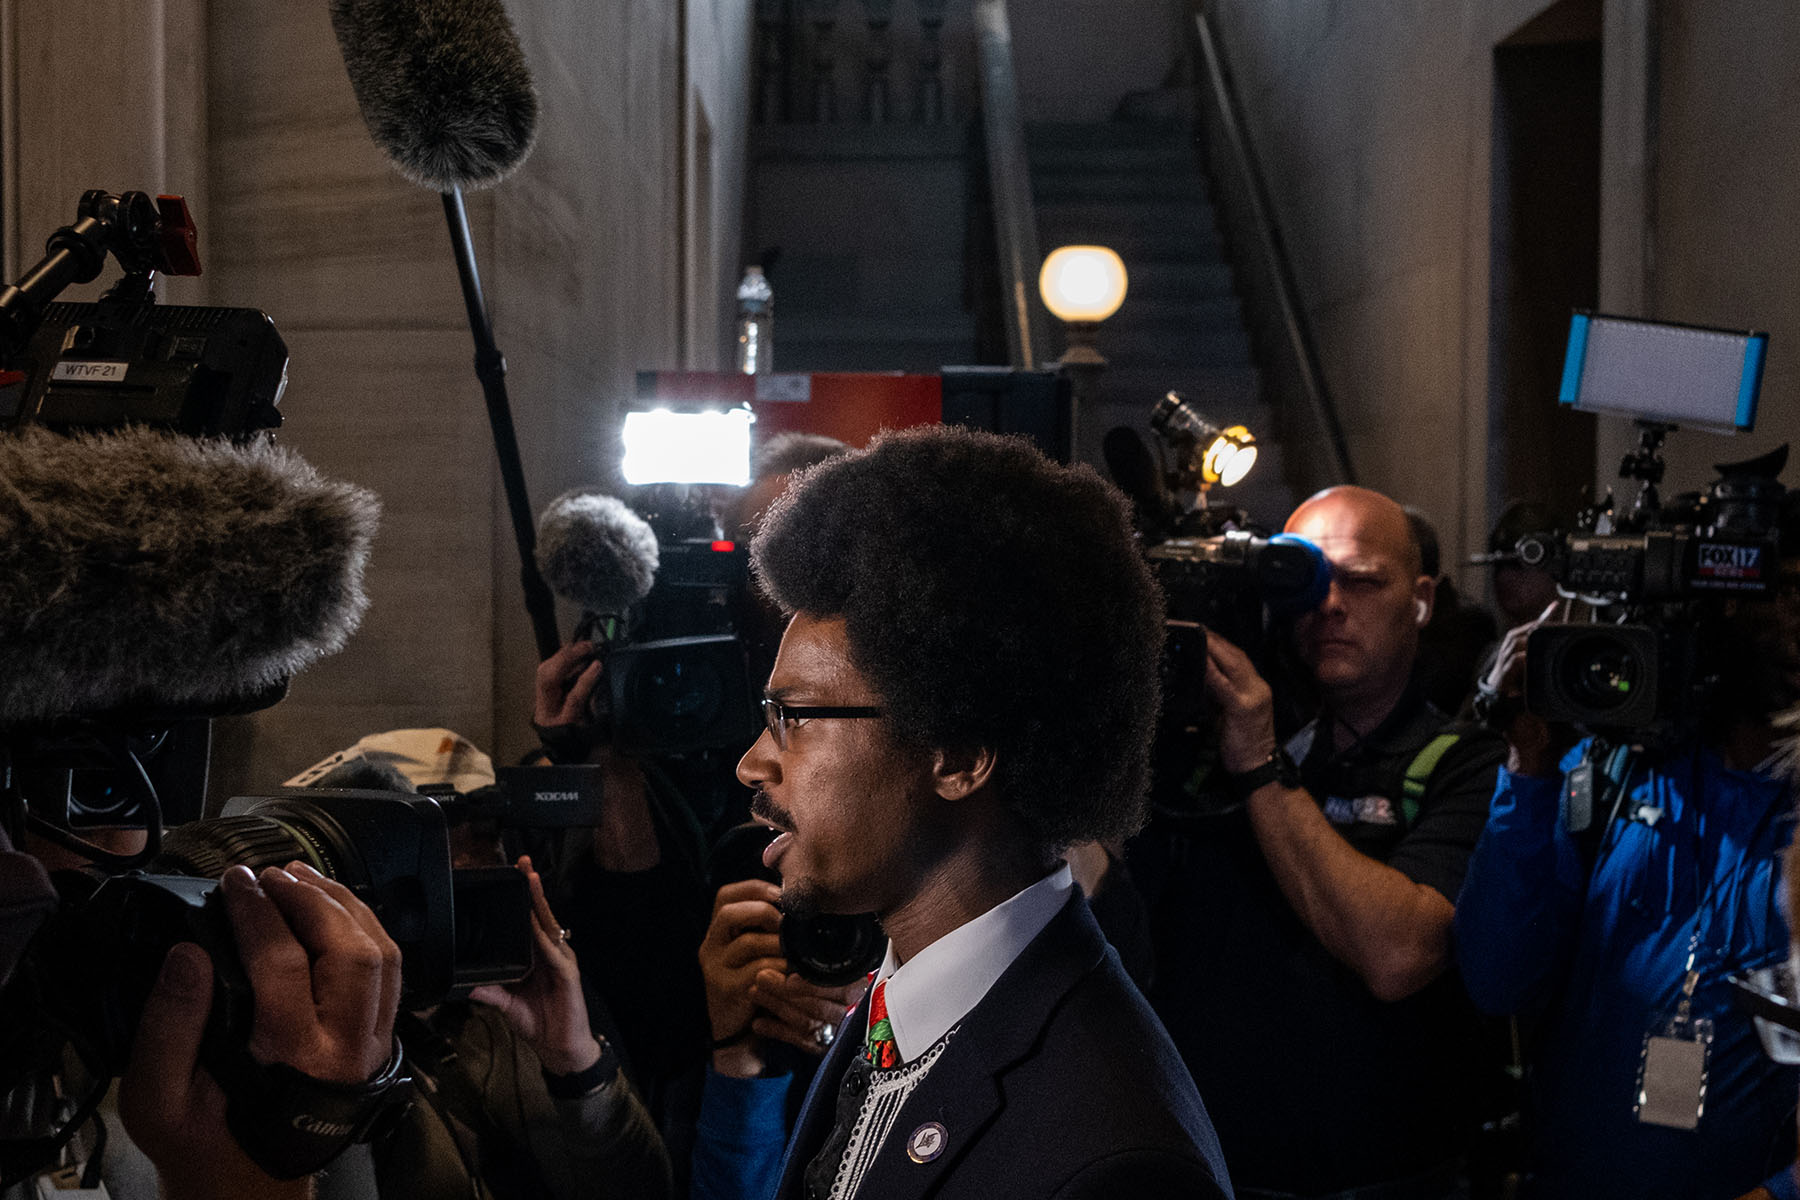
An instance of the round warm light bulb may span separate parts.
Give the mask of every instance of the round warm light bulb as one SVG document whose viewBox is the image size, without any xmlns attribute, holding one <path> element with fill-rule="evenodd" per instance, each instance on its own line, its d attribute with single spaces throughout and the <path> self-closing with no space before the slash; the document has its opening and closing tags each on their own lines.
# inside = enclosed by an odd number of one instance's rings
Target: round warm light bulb
<svg viewBox="0 0 1800 1200">
<path fill-rule="evenodd" d="M 1215 482 L 1228 487 L 1241 482 L 1253 467 L 1258 453 L 1253 437 L 1243 425 L 1237 425 L 1220 432 L 1206 448 L 1202 463 L 1203 477 L 1209 482 Z"/>
<path fill-rule="evenodd" d="M 1121 305 L 1126 293 L 1128 281 L 1125 265 L 1115 252 L 1105 246 L 1074 245 L 1057 248 L 1044 261 L 1039 278 L 1040 292 L 1046 307 L 1063 322 L 1098 322 L 1110 317 Z"/>
</svg>

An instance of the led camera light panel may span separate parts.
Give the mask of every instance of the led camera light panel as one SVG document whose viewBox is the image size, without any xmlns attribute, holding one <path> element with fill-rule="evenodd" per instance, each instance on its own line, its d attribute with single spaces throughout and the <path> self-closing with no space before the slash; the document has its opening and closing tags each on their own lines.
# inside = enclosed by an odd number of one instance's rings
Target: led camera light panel
<svg viewBox="0 0 1800 1200">
<path fill-rule="evenodd" d="M 750 482 L 750 450 L 752 415 L 748 408 L 735 408 L 723 411 L 677 412 L 666 409 L 627 412 L 622 433 L 624 456 L 621 473 L 632 486 L 662 483 L 713 483 L 743 486 Z"/>
<path fill-rule="evenodd" d="M 1580 411 L 1607 413 L 1722 432 L 1747 431 L 1753 427 L 1768 339 L 1767 333 L 1726 330 L 1578 312 L 1573 315 L 1559 401 Z"/>
</svg>

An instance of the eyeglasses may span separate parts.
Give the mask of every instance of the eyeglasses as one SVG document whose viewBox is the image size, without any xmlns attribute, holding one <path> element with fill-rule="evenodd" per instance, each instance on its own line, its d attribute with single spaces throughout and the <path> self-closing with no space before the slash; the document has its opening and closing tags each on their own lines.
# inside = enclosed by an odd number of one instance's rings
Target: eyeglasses
<svg viewBox="0 0 1800 1200">
<path fill-rule="evenodd" d="M 790 730 L 801 721 L 816 718 L 858 719 L 875 718 L 884 715 L 881 708 L 869 706 L 802 706 L 788 705 L 774 699 L 762 699 L 761 706 L 765 723 L 778 748 L 784 751 L 788 749 Z"/>
</svg>

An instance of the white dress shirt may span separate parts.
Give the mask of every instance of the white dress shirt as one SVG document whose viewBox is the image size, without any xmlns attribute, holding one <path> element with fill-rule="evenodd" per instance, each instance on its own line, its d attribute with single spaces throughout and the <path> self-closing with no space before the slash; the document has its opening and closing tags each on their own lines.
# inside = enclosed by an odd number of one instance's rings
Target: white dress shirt
<svg viewBox="0 0 1800 1200">
<path fill-rule="evenodd" d="M 906 1064 L 935 1044 L 980 1002 L 996 981 L 1067 902 L 1074 880 L 1066 862 L 1041 880 L 933 942 L 904 964 L 898 962 L 891 941 L 875 982 L 886 982 L 885 999 L 900 1061 Z"/>
</svg>

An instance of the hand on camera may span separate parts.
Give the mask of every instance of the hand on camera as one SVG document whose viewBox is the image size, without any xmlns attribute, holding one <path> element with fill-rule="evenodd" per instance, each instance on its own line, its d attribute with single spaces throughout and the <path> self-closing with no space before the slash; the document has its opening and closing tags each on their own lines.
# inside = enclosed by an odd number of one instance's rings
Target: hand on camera
<svg viewBox="0 0 1800 1200">
<path fill-rule="evenodd" d="M 232 867 L 221 880 L 221 891 L 234 939 L 255 996 L 249 1051 L 259 1062 L 287 1064 L 319 1080 L 356 1084 L 374 1077 L 388 1063 L 401 980 L 401 955 L 372 912 L 342 885 L 297 862 L 253 875 L 247 867 Z M 224 1093 L 197 1059 L 213 993 L 211 962 L 198 945 L 174 945 L 144 1006 L 129 1065 L 120 1083 L 120 1111 L 127 1129 L 159 1170 L 166 1194 L 197 1197 L 308 1195 L 306 1179 L 278 1185 L 252 1164 L 226 1129 Z"/>
<path fill-rule="evenodd" d="M 603 667 L 592 642 L 578 641 L 564 646 L 538 666 L 535 681 L 533 722 L 547 729 L 591 725 L 590 700 L 601 678 Z"/>
<path fill-rule="evenodd" d="M 1278 747 L 1274 728 L 1272 691 L 1243 650 L 1208 629 L 1206 639 L 1207 661 L 1205 687 L 1220 711 L 1219 751 L 1221 767 L 1230 774 L 1244 774 L 1268 762 Z"/>
<path fill-rule="evenodd" d="M 1535 620 L 1509 630 L 1502 640 L 1491 667 L 1480 683 L 1481 692 L 1504 699 L 1522 699 L 1525 687 L 1527 644 L 1530 634 L 1541 626 L 1566 620 L 1568 602 L 1560 599 L 1551 603 Z M 1553 775 L 1555 765 L 1554 736 L 1548 723 L 1526 710 L 1520 703 L 1502 728 L 1509 745 L 1508 770 L 1514 774 L 1541 776 Z"/>
<path fill-rule="evenodd" d="M 527 976 L 515 984 L 479 986 L 470 993 L 473 1000 L 495 1007 L 535 1052 L 546 1071 L 558 1075 L 576 1074 L 597 1063 L 603 1050 L 591 1031 L 576 957 L 546 899 L 541 879 L 525 855 L 516 863 L 527 879 L 533 905 L 533 934 L 537 958 Z"/>
<path fill-rule="evenodd" d="M 789 973 L 779 943 L 779 886 L 754 878 L 724 886 L 716 896 L 712 919 L 699 951 L 712 1034 L 715 1041 L 714 1068 L 722 1074 L 746 1077 L 762 1073 L 764 1040 L 779 1040 L 816 1055 L 824 1054 L 849 1009 L 861 998 L 865 980 L 840 988 L 822 988 Z"/>
<path fill-rule="evenodd" d="M 822 1056 L 834 1041 L 847 1015 L 860 1001 L 868 986 L 866 977 L 839 987 L 826 987 L 809 982 L 799 975 L 771 968 L 758 971 L 751 987 L 751 998 L 759 1010 L 752 1023 L 752 1030 L 761 1038 L 784 1042 L 814 1056 Z"/>
</svg>

